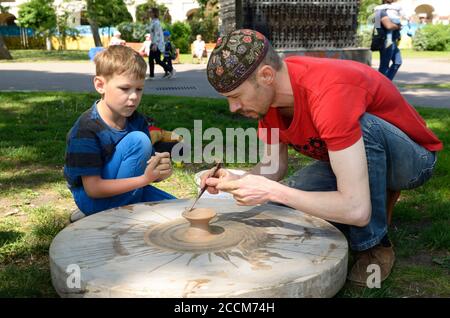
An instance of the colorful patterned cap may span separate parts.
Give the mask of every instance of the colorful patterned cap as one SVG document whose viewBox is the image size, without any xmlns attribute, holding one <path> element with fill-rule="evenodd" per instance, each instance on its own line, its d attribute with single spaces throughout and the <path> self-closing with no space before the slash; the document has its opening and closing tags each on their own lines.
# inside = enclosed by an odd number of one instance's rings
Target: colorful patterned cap
<svg viewBox="0 0 450 318">
<path fill-rule="evenodd" d="M 215 47 L 210 57 L 207 67 L 207 75 L 209 83 L 220 93 L 224 93 L 232 91 L 244 82 L 258 66 L 265 56 L 269 47 L 269 43 L 266 37 L 257 31 L 247 29 L 236 30 L 225 36 L 218 39 Z"/>
</svg>

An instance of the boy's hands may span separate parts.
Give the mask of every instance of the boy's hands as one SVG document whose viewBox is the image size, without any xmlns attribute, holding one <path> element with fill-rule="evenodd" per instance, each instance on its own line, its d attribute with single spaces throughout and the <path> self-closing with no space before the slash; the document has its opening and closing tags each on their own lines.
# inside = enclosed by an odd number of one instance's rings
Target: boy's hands
<svg viewBox="0 0 450 318">
<path fill-rule="evenodd" d="M 172 173 L 172 167 L 170 158 L 170 154 L 167 152 L 162 153 L 157 153 L 148 160 L 146 169 L 143 176 L 147 179 L 148 183 L 161 181 L 169 177 Z"/>
</svg>

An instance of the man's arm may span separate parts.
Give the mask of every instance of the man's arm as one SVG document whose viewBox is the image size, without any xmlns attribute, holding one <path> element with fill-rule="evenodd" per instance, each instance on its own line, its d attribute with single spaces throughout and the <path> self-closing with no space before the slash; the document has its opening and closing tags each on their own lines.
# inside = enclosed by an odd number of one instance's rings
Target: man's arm
<svg viewBox="0 0 450 318">
<path fill-rule="evenodd" d="M 230 172 L 225 169 L 221 169 L 213 176 L 208 177 L 209 173 L 205 172 L 201 177 L 201 188 L 207 185 L 206 189 L 209 193 L 214 194 L 220 193 L 216 188 L 216 185 L 220 182 L 235 180 L 251 175 L 256 176 L 262 176 L 268 179 L 278 181 L 284 177 L 287 171 L 288 165 L 288 145 L 279 143 L 279 145 L 274 145 L 266 144 L 265 146 L 263 159 L 249 172 L 241 176 L 236 175 Z"/>
<path fill-rule="evenodd" d="M 217 183 L 217 189 L 231 193 L 240 205 L 252 205 L 264 203 L 270 201 L 281 203 L 314 216 L 339 223 L 360 226 L 364 226 L 368 224 L 371 214 L 371 208 L 369 182 L 366 156 L 362 136 L 355 144 L 343 150 L 337 151 L 329 151 L 330 162 L 337 181 L 337 191 L 323 192 L 312 192 L 299 190 L 285 186 L 277 182 L 258 176 L 249 175 L 237 180 L 221 182 Z"/>
<path fill-rule="evenodd" d="M 281 143 L 277 145 L 265 144 L 264 155 L 262 160 L 257 165 L 253 167 L 249 174 L 260 175 L 272 180 L 276 181 L 280 181 L 285 176 L 288 169 L 288 145 Z"/>
<path fill-rule="evenodd" d="M 276 201 L 287 205 L 321 218 L 340 223 L 361 226 L 365 226 L 370 220 L 371 212 L 370 191 L 366 156 L 362 137 L 355 144 L 343 150 L 337 151 L 329 151 L 330 162 L 337 181 L 337 191 L 329 192 L 308 192 L 285 187 L 277 187 L 274 194 Z"/>
</svg>

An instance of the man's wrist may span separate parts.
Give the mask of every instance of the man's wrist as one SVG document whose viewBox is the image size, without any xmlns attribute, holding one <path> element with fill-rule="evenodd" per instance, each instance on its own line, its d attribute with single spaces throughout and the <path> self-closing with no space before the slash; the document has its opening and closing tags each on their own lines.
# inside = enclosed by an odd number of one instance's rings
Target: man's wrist
<svg viewBox="0 0 450 318">
<path fill-rule="evenodd" d="M 279 203 L 283 203 L 284 205 L 284 197 L 283 190 L 284 186 L 278 182 L 271 180 L 269 181 L 271 182 L 270 189 L 269 200 L 272 202 Z"/>
</svg>

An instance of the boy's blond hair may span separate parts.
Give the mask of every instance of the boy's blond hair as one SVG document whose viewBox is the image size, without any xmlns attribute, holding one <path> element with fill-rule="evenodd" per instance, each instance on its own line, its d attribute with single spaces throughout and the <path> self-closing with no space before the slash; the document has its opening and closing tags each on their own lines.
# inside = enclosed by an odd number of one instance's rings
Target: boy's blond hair
<svg viewBox="0 0 450 318">
<path fill-rule="evenodd" d="M 109 79 L 114 75 L 128 74 L 137 79 L 144 79 L 147 71 L 147 64 L 145 61 L 137 52 L 130 48 L 122 45 L 115 45 L 109 47 L 96 55 L 94 59 L 96 67 L 96 75 L 106 77 L 104 78 Z"/>
</svg>

